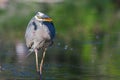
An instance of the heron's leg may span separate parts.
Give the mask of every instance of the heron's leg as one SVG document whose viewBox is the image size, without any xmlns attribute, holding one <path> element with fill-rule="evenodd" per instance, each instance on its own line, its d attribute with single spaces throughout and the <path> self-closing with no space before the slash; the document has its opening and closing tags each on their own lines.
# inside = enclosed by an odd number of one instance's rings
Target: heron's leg
<svg viewBox="0 0 120 80">
<path fill-rule="evenodd" d="M 42 73 L 42 68 L 45 55 L 47 48 L 45 48 L 43 52 L 43 54 L 40 65 L 40 76 Z"/>
<path fill-rule="evenodd" d="M 39 72 L 38 65 L 38 51 L 39 50 L 35 49 L 35 53 L 36 61 L 36 66 L 37 72 Z"/>
</svg>

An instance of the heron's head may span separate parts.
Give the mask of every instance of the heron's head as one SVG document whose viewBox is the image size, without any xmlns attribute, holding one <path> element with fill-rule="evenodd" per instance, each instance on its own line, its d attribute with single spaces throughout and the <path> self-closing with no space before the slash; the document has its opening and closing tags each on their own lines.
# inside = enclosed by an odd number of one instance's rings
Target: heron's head
<svg viewBox="0 0 120 80">
<path fill-rule="evenodd" d="M 43 21 L 52 22 L 52 19 L 47 15 L 41 12 L 37 12 L 36 16 L 35 14 L 35 19 L 39 21 Z"/>
</svg>

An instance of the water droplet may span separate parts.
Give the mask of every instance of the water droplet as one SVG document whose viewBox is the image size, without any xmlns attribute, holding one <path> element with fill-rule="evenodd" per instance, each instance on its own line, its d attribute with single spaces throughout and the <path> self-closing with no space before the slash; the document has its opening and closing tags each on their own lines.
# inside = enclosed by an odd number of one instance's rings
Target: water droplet
<svg viewBox="0 0 120 80">
<path fill-rule="evenodd" d="M 68 45 L 65 45 L 64 49 L 67 50 L 68 49 Z"/>
<path fill-rule="evenodd" d="M 74 48 L 70 48 L 71 52 L 73 49 Z"/>
<path fill-rule="evenodd" d="M 59 46 L 62 44 L 60 42 L 56 44 Z"/>
</svg>

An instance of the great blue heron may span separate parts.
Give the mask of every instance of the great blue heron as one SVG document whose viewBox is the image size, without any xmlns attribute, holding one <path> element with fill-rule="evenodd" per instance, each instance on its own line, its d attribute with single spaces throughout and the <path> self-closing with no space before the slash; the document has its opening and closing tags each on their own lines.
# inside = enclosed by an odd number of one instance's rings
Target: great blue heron
<svg viewBox="0 0 120 80">
<path fill-rule="evenodd" d="M 42 59 L 40 65 L 40 76 L 42 73 L 42 68 L 43 62 L 48 45 L 49 46 L 53 44 L 53 40 L 55 36 L 55 30 L 54 26 L 52 22 L 52 19 L 48 16 L 45 14 L 41 12 L 37 12 L 37 13 L 30 21 L 27 27 L 25 35 L 26 43 L 27 47 L 28 47 L 30 52 L 35 52 L 36 62 L 36 66 L 37 72 L 39 72 L 38 63 L 38 50 L 41 49 L 43 50 L 43 54 Z"/>
</svg>

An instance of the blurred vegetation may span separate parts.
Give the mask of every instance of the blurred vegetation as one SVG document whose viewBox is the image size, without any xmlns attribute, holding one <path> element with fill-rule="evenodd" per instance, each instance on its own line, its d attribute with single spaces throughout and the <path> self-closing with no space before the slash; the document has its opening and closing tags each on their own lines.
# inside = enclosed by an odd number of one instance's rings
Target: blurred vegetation
<svg viewBox="0 0 120 80">
<path fill-rule="evenodd" d="M 47 54 L 47 59 L 46 59 L 49 63 L 49 59 L 50 60 L 54 62 L 66 64 L 66 63 L 74 65 L 85 66 L 89 66 L 90 70 L 89 74 L 103 75 L 107 75 L 120 76 L 120 68 L 119 70 L 120 62 L 120 48 L 119 50 L 120 44 L 120 26 L 120 9 L 120 4 L 119 0 L 74 0 L 76 1 L 70 0 L 66 0 L 63 2 L 54 4 L 40 3 L 32 3 L 28 2 L 28 3 L 14 1 L 13 3 L 11 0 L 8 6 L 5 10 L 0 10 L 0 38 L 1 36 L 0 43 L 1 46 L 0 51 L 1 49 L 0 57 L 1 59 L 5 57 L 6 57 L 4 53 L 8 53 L 6 51 L 10 52 L 8 51 L 14 50 L 10 53 L 14 52 L 15 54 L 14 47 L 11 50 L 10 45 L 15 43 L 16 40 L 20 40 L 24 41 L 24 35 L 26 27 L 30 19 L 34 16 L 37 11 L 41 11 L 47 14 L 53 18 L 53 20 L 56 30 L 57 34 L 56 35 L 55 44 L 53 48 L 50 49 L 48 53 L 52 53 L 52 57 L 51 54 Z M 84 73 L 84 69 L 76 70 L 72 70 L 69 67 L 68 72 L 69 70 L 71 74 L 80 74 Z M 60 48 L 57 48 L 57 45 L 60 45 Z M 67 49 L 66 51 L 64 48 L 65 46 Z M 9 60 L 8 58 L 5 59 Z"/>
</svg>

